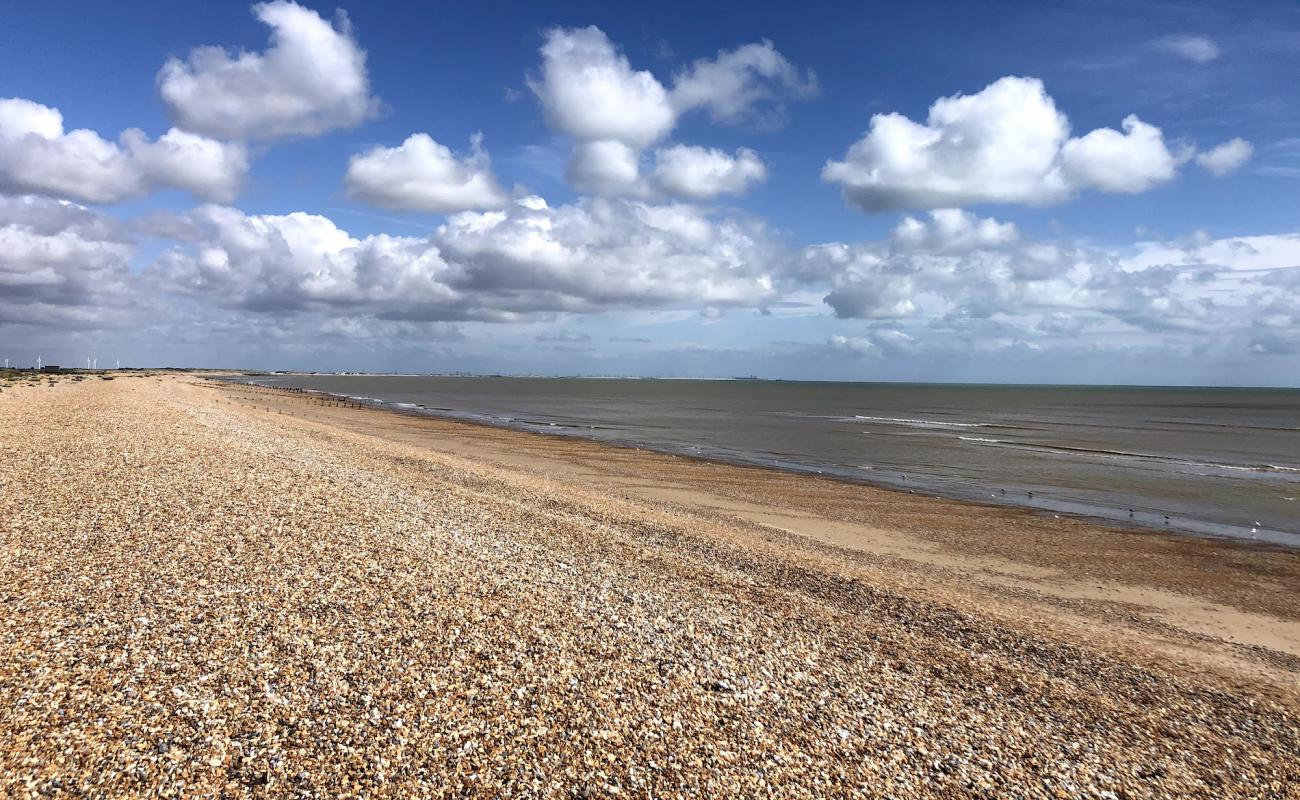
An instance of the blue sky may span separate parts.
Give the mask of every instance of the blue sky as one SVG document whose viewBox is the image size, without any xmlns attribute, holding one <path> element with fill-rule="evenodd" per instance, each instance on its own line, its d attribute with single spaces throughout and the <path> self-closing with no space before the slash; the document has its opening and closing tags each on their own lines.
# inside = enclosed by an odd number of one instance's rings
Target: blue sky
<svg viewBox="0 0 1300 800">
<path fill-rule="evenodd" d="M 1284 384 L 1300 383 L 1300 103 L 1300 8 L 1294 4 L 922 3 L 866 10 L 858 4 L 344 4 L 271 4 L 215 3 L 90 5 L 52 2 L 9 7 L 0 45 L 0 141 L 0 348 L 16 360 L 85 360 L 317 369 L 696 375 L 751 373 L 792 378 Z M 297 44 L 277 63 L 272 32 Z M 956 108 L 945 123 L 930 109 Z M 67 134 L 89 129 L 99 143 Z"/>
</svg>

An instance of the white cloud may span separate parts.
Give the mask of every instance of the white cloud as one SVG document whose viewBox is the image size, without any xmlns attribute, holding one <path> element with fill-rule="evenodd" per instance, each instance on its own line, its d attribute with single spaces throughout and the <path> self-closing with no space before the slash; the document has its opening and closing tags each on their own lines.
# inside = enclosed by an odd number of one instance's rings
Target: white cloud
<svg viewBox="0 0 1300 800">
<path fill-rule="evenodd" d="M 900 330 L 889 328 L 883 328 L 869 332 L 863 336 L 832 335 L 823 346 L 814 347 L 812 354 L 837 358 L 892 357 L 913 355 L 921 349 L 920 343 L 912 336 Z"/>
<path fill-rule="evenodd" d="M 127 286 L 131 280 L 130 261 L 135 248 L 120 223 L 76 204 L 32 196 L 14 197 L 0 196 L 0 325 L 33 325 L 42 328 L 70 328 L 112 324 L 115 310 L 125 303 Z"/>
<path fill-rule="evenodd" d="M 880 329 L 871 334 L 872 341 L 887 355 L 909 355 L 919 351 L 919 344 L 915 338 L 902 331 L 893 329 Z"/>
<path fill-rule="evenodd" d="M 56 109 L 21 98 L 0 98 L 0 141 L 19 141 L 28 135 L 47 140 L 57 140 L 64 137 L 63 119 L 61 113 Z"/>
<path fill-rule="evenodd" d="M 247 152 L 241 145 L 224 143 L 173 128 L 153 142 L 139 130 L 125 130 L 116 144 L 85 128 L 64 132 L 62 114 L 56 109 L 21 98 L 0 99 L 0 191 L 12 193 L 35 193 L 93 203 L 114 203 L 137 197 L 160 188 L 181 188 L 202 199 L 229 202 L 236 197 L 248 170 Z"/>
<path fill-rule="evenodd" d="M 775 49 L 771 41 L 747 44 L 730 51 L 720 51 L 715 59 L 700 59 L 675 77 L 671 96 L 673 104 L 679 113 L 698 108 L 707 108 L 713 120 L 723 122 L 739 122 L 756 115 L 761 119 L 764 113 L 756 110 L 766 102 L 776 107 L 765 114 L 779 118 L 782 112 L 780 101 L 782 93 L 806 97 L 817 92 L 816 76 L 809 70 L 800 70 Z"/>
<path fill-rule="evenodd" d="M 430 239 L 384 236 L 353 237 L 325 217 L 303 214 L 250 216 L 231 208 L 205 206 L 171 221 L 166 230 L 189 243 L 165 253 L 147 272 L 150 279 L 179 294 L 208 298 L 226 306 L 257 311 L 318 311 L 333 308 L 393 319 L 440 320 L 510 320 L 562 312 L 596 312 L 618 308 L 758 306 L 775 298 L 780 253 L 760 226 L 737 219 L 720 218 L 696 207 L 595 199 L 555 208 L 532 196 L 498 211 L 456 213 Z"/>
<path fill-rule="evenodd" d="M 579 190 L 647 197 L 656 189 L 692 199 L 732 191 L 758 178 L 761 162 L 748 150 L 734 158 L 700 148 L 673 147 L 658 153 L 665 164 L 664 180 L 646 180 L 641 174 L 641 152 L 669 135 L 683 113 L 706 108 L 716 121 L 736 122 L 753 117 L 779 116 L 782 97 L 809 94 L 815 90 L 815 78 L 797 69 L 767 41 L 721 52 L 714 60 L 701 59 L 677 76 L 675 85 L 669 90 L 650 71 L 636 70 L 600 29 L 593 26 L 580 29 L 552 29 L 541 48 L 541 74 L 527 81 L 552 127 L 577 140 L 567 174 L 571 183 Z M 705 166 L 706 153 L 715 153 L 733 165 L 729 167 L 716 156 L 708 157 L 713 166 Z M 710 176 L 708 170 L 720 170 L 725 174 Z"/>
<path fill-rule="evenodd" d="M 388 303 L 432 302 L 451 295 L 442 282 L 449 268 L 425 239 L 380 235 L 356 240 L 326 217 L 298 212 L 285 215 L 248 215 L 237 209 L 206 205 L 172 220 L 167 232 L 192 244 L 166 252 L 145 272 L 149 280 L 173 292 L 211 299 L 225 306 L 260 311 L 309 310 L 315 308 L 354 307 L 366 302 L 376 309 Z"/>
<path fill-rule="evenodd" d="M 1142 269 L 1172 264 L 1201 266 L 1226 271 L 1256 271 L 1283 268 L 1300 268 L 1300 234 L 1274 234 L 1216 239 L 1201 231 L 1183 240 L 1173 241 L 1150 241 L 1139 243 L 1124 261 L 1129 269 Z"/>
<path fill-rule="evenodd" d="M 1125 133 L 1103 128 L 1071 140 L 1069 123 L 1038 79 L 1007 76 L 975 94 L 940 98 L 931 106 L 926 123 L 918 123 L 896 113 L 874 115 L 869 132 L 850 147 L 843 161 L 828 161 L 821 174 L 824 180 L 842 185 L 845 199 L 865 211 L 962 206 L 977 203 L 1023 203 L 1039 205 L 1061 202 L 1083 188 L 1117 192 L 1139 192 L 1173 177 L 1178 161 L 1169 151 L 1159 130 L 1131 115 L 1124 120 Z"/>
<path fill-rule="evenodd" d="M 880 356 L 880 349 L 872 339 L 861 337 L 848 337 L 841 335 L 833 335 L 827 342 L 827 346 L 831 353 L 856 358 L 867 356 Z"/>
<path fill-rule="evenodd" d="M 247 152 L 243 146 L 218 141 L 174 128 L 152 142 L 148 142 L 140 131 L 130 130 L 123 134 L 123 142 L 147 184 L 183 189 L 202 199 L 229 202 L 238 195 L 248 170 Z"/>
<path fill-rule="evenodd" d="M 449 261 L 464 266 L 471 278 L 466 285 L 510 301 L 512 310 L 542 309 L 588 311 L 614 307 L 679 307 L 757 305 L 775 298 L 774 275 L 780 267 L 780 252 L 760 225 L 730 218 L 720 218 L 698 207 L 593 199 L 558 208 L 514 206 L 507 211 L 456 215 L 435 238 Z"/>
<path fill-rule="evenodd" d="M 505 204 L 508 198 L 491 171 L 489 158 L 481 143 L 481 135 L 473 136 L 471 153 L 462 158 L 424 133 L 415 133 L 396 148 L 377 147 L 351 158 L 344 179 L 348 192 L 359 200 L 390 209 L 439 213 L 498 207 Z"/>
<path fill-rule="evenodd" d="M 1130 115 L 1122 121 L 1124 133 L 1108 128 L 1096 129 L 1079 138 L 1071 139 L 1064 144 L 1061 154 L 1061 167 L 1068 184 L 1077 187 L 1087 187 L 1113 193 L 1139 193 L 1172 179 L 1176 172 L 1176 160 L 1165 145 L 1160 129 L 1143 122 L 1134 115 Z"/>
<path fill-rule="evenodd" d="M 879 352 L 883 356 L 1008 348 L 1047 353 L 1092 348 L 1174 354 L 1213 350 L 1229 360 L 1251 353 L 1268 356 L 1300 351 L 1300 235 L 1288 234 L 1216 239 L 1200 233 L 1178 242 L 1148 242 L 1119 250 L 1104 250 L 1069 242 L 1026 240 L 992 220 L 981 220 L 963 212 L 944 211 L 927 220 L 905 219 L 887 242 L 831 243 L 805 249 L 798 273 L 807 285 L 830 285 L 824 300 L 840 318 L 864 319 L 888 327 L 826 346 L 845 355 Z"/>
<path fill-rule="evenodd" d="M 1014 242 L 1020 236 L 1014 223 L 1003 223 L 991 218 L 980 218 L 969 212 L 958 209 L 938 209 L 930 212 L 930 221 L 923 221 L 907 215 L 894 229 L 891 242 L 892 250 L 906 252 L 921 251 L 933 253 L 948 254 L 1004 245 Z"/>
<path fill-rule="evenodd" d="M 635 70 L 598 27 L 590 26 L 582 29 L 551 29 L 541 50 L 542 70 L 540 79 L 530 79 L 527 84 L 538 98 L 551 126 L 580 140 L 613 140 L 640 149 L 665 136 L 674 127 L 676 116 L 667 91 L 649 71 Z"/>
<path fill-rule="evenodd" d="M 264 53 L 241 51 L 234 54 L 219 46 L 196 47 L 185 61 L 173 58 L 166 62 L 158 76 L 159 92 L 175 123 L 183 128 L 219 138 L 252 139 L 318 135 L 332 129 L 356 125 L 377 112 L 380 101 L 371 96 L 365 65 L 366 55 L 352 36 L 349 22 L 342 12 L 333 26 L 314 11 L 287 0 L 253 5 L 253 14 L 272 30 L 270 46 Z"/>
<path fill-rule="evenodd" d="M 1207 37 L 1194 35 L 1174 35 L 1160 38 L 1152 42 L 1152 46 L 1161 51 L 1196 64 L 1205 64 L 1218 58 L 1220 51 L 1216 43 Z"/>
<path fill-rule="evenodd" d="M 620 195 L 645 199 L 668 196 L 698 201 L 710 199 L 722 194 L 742 194 L 753 185 L 766 179 L 766 167 L 753 150 L 739 147 L 733 156 L 719 149 L 680 145 L 657 149 L 654 154 L 654 168 L 644 176 L 641 169 L 641 152 L 615 139 L 577 143 L 566 171 L 566 180 L 578 190 L 601 195 Z"/>
<path fill-rule="evenodd" d="M 623 194 L 638 195 L 646 193 L 646 188 L 640 178 L 639 154 L 637 150 L 618 140 L 598 140 L 580 143 L 575 147 L 565 175 L 570 184 L 581 191 L 603 194 Z"/>
<path fill-rule="evenodd" d="M 766 179 L 766 167 L 754 151 L 744 148 L 738 149 L 734 156 L 718 149 L 679 145 L 656 151 L 654 172 L 651 177 L 655 185 L 666 193 L 696 200 L 708 199 L 721 194 L 741 194 L 753 184 Z"/>
<path fill-rule="evenodd" d="M 949 211 L 936 214 L 929 222 L 906 218 L 888 242 L 822 245 L 805 251 L 805 274 L 822 274 L 832 287 L 825 300 L 840 317 L 886 320 L 914 320 L 1018 318 L 1030 329 L 1046 315 L 1074 314 L 1111 319 L 1136 328 L 1150 330 L 1193 325 L 1203 318 L 1208 307 L 1199 286 L 1200 273 L 1158 265 L 1129 268 L 1117 255 L 1066 243 L 1024 241 L 1003 224 Z"/>
<path fill-rule="evenodd" d="M 1234 138 L 1217 146 L 1211 150 L 1199 153 L 1195 157 L 1196 163 L 1216 176 L 1221 177 L 1239 169 L 1253 156 L 1254 148 L 1249 142 L 1241 138 Z"/>
</svg>

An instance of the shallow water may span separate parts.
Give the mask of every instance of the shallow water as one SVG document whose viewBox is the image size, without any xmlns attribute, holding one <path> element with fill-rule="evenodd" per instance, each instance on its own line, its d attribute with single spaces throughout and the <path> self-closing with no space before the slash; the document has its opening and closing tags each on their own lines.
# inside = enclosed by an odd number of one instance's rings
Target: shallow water
<svg viewBox="0 0 1300 800">
<path fill-rule="evenodd" d="M 299 387 L 387 403 L 409 411 L 461 418 L 521 429 L 578 436 L 684 454 L 826 474 L 934 494 L 1031 507 L 1050 512 L 1095 516 L 1143 526 L 1300 546 L 1300 389 L 1085 387 L 841 383 L 737 380 L 732 381 L 313 375 L 252 378 L 264 385 Z"/>
</svg>

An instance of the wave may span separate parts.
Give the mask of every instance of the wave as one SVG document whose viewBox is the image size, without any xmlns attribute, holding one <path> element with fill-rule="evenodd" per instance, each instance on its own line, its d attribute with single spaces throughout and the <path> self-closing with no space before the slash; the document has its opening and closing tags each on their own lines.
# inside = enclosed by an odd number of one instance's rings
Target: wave
<svg viewBox="0 0 1300 800">
<path fill-rule="evenodd" d="M 860 415 L 856 415 L 850 419 L 879 424 L 887 424 L 923 428 L 970 428 L 989 427 L 986 423 L 964 422 L 951 422 L 932 420 L 902 418 L 880 417 Z"/>
<path fill-rule="evenodd" d="M 556 428 L 576 430 L 606 430 L 605 426 L 590 424 L 562 422 L 543 420 L 536 420 L 524 418 L 504 418 L 515 424 L 541 428 Z"/>
<path fill-rule="evenodd" d="M 957 436 L 959 440 L 985 445 L 1041 452 L 1088 455 L 1132 459 L 1218 469 L 1263 472 L 1300 473 L 1300 467 L 1270 464 L 1238 464 L 1214 462 L 1148 453 L 1042 444 L 1038 443 L 1014 442 L 990 438 L 970 436 Z"/>
</svg>

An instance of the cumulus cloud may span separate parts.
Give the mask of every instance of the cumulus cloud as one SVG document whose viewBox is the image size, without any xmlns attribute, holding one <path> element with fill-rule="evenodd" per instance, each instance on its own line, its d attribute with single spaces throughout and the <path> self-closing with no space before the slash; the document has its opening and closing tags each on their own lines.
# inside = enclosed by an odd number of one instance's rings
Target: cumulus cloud
<svg viewBox="0 0 1300 800">
<path fill-rule="evenodd" d="M 1167 148 L 1160 130 L 1131 115 L 1123 120 L 1124 133 L 1105 127 L 1071 139 L 1069 122 L 1037 78 L 1003 77 L 975 94 L 940 98 L 931 107 L 926 121 L 922 124 L 896 113 L 874 115 L 868 133 L 850 147 L 843 161 L 829 160 L 821 173 L 824 180 L 842 185 L 845 200 L 865 211 L 963 206 L 978 203 L 1023 203 L 1037 205 L 1057 203 L 1084 189 L 1129 193 L 1143 191 L 1174 177 L 1178 161 Z"/>
<path fill-rule="evenodd" d="M 1068 185 L 1117 193 L 1139 193 L 1172 179 L 1176 172 L 1176 160 L 1165 145 L 1160 129 L 1143 122 L 1133 114 L 1123 119 L 1124 134 L 1109 128 L 1095 129 L 1082 137 L 1068 140 L 1061 149 L 1061 169 Z"/>
<path fill-rule="evenodd" d="M 150 143 L 139 130 L 130 130 L 123 134 L 123 142 L 146 184 L 161 187 L 173 187 L 186 190 L 199 199 L 228 202 L 238 195 L 248 170 L 247 152 L 242 145 L 225 143 L 174 128 Z"/>
<path fill-rule="evenodd" d="M 614 194 L 645 195 L 648 190 L 641 179 L 639 162 L 640 154 L 638 150 L 618 140 L 597 140 L 579 143 L 575 148 L 566 171 L 566 178 L 570 184 L 579 190 L 599 194 Z"/>
<path fill-rule="evenodd" d="M 1152 46 L 1158 50 L 1196 64 L 1205 64 L 1217 59 L 1220 54 L 1219 48 L 1215 42 L 1207 37 L 1195 35 L 1176 35 L 1159 38 L 1153 41 Z"/>
<path fill-rule="evenodd" d="M 340 12 L 333 26 L 311 10 L 289 0 L 278 0 L 253 6 L 253 15 L 272 30 L 270 44 L 265 52 L 230 52 L 219 46 L 196 47 L 184 61 L 174 58 L 166 61 L 157 78 L 160 95 L 175 123 L 186 130 L 226 139 L 265 139 L 292 136 L 310 136 L 355 125 L 378 112 L 379 100 L 371 95 L 365 63 L 366 55 L 354 39 L 347 17 Z"/>
<path fill-rule="evenodd" d="M 537 97 L 551 126 L 580 140 L 614 140 L 640 149 L 667 135 L 676 122 L 676 114 L 666 89 L 649 71 L 633 69 L 628 61 L 598 27 L 590 26 L 582 29 L 554 29 L 549 32 L 541 49 L 542 61 L 541 76 L 528 81 L 529 87 Z"/>
<path fill-rule="evenodd" d="M 1254 148 L 1249 142 L 1241 138 L 1234 138 L 1215 147 L 1211 150 L 1199 153 L 1195 157 L 1196 163 L 1217 177 L 1221 177 L 1239 169 L 1253 156 Z"/>
<path fill-rule="evenodd" d="M 152 142 L 139 129 L 126 130 L 116 143 L 105 140 L 98 133 L 83 128 L 65 132 L 61 111 L 23 98 L 0 99 L 0 191 L 12 193 L 34 193 L 92 203 L 114 203 L 137 197 L 157 189 L 172 188 L 186 190 L 200 199 L 227 202 L 236 198 L 248 170 L 246 149 L 238 144 L 224 143 L 174 128 Z"/>
<path fill-rule="evenodd" d="M 828 284 L 825 301 L 839 318 L 866 320 L 880 328 L 838 343 L 840 354 L 904 355 L 924 349 L 1007 348 L 1042 351 L 1076 347 L 1147 348 L 1150 352 L 1213 348 L 1222 353 L 1286 354 L 1299 337 L 1300 324 L 1300 235 L 1290 234 L 1217 239 L 1201 234 L 1176 242 L 1147 242 L 1114 251 L 1064 241 L 1031 240 L 995 221 L 948 209 L 925 219 L 906 218 L 886 241 L 827 244 L 806 248 L 797 271 L 806 285 Z"/>
<path fill-rule="evenodd" d="M 170 221 L 167 230 L 187 243 L 162 255 L 146 274 L 172 292 L 209 299 L 229 307 L 258 311 L 316 311 L 335 307 L 391 319 L 438 320 L 511 320 L 564 312 L 593 312 L 623 308 L 759 305 L 776 297 L 777 252 L 761 226 L 683 205 L 652 205 L 624 200 L 591 199 L 553 209 L 539 198 L 529 196 L 500 210 L 454 214 L 430 239 L 379 235 L 355 238 L 324 217 L 304 213 L 251 216 L 234 209 L 208 205 Z"/>
<path fill-rule="evenodd" d="M 135 250 L 129 234 L 119 222 L 78 205 L 35 196 L 0 196 L 0 324 L 72 328 L 112 324 L 115 310 L 124 305 L 131 277 L 130 260 Z"/>
<path fill-rule="evenodd" d="M 566 172 L 567 181 L 578 190 L 603 195 L 622 195 L 646 199 L 669 196 L 698 201 L 711 199 L 723 194 L 741 195 L 753 185 L 766 179 L 766 166 L 753 150 L 739 147 L 733 155 L 719 149 L 677 145 L 655 150 L 653 169 L 647 174 L 642 174 L 639 151 L 615 139 L 579 143 L 575 148 Z"/>
<path fill-rule="evenodd" d="M 253 215 L 216 204 L 126 225 L 75 204 L 36 197 L 0 198 L 0 337 L 34 342 L 32 331 L 148 330 L 152 340 L 198 347 L 212 335 L 262 353 L 256 339 L 277 352 L 353 352 L 365 342 L 382 343 L 381 332 L 420 337 L 459 335 L 455 323 L 549 320 L 568 314 L 672 309 L 674 319 L 700 313 L 711 320 L 734 308 L 779 308 L 797 299 L 820 300 L 839 318 L 865 320 L 866 330 L 809 346 L 808 358 L 901 357 L 1011 348 L 1026 352 L 1085 347 L 1145 347 L 1148 353 L 1213 346 L 1223 352 L 1277 358 L 1300 346 L 1300 234 L 1215 239 L 1202 233 L 1175 242 L 1149 242 L 1116 250 L 1029 238 L 1008 223 L 949 208 L 903 219 L 885 240 L 820 245 L 791 253 L 758 222 L 694 206 L 594 197 L 554 208 L 537 197 L 524 197 L 500 209 L 454 214 L 429 237 L 351 234 L 326 217 L 311 214 Z M 178 241 L 138 275 L 131 268 L 133 231 Z M 546 337 L 559 346 L 574 342 L 558 324 Z"/>
<path fill-rule="evenodd" d="M 734 156 L 718 149 L 679 145 L 657 151 L 655 158 L 655 167 L 651 178 L 654 184 L 668 194 L 699 200 L 711 198 L 721 194 L 741 194 L 754 183 L 766 180 L 766 168 L 755 152 L 746 148 L 737 149 Z"/>
<path fill-rule="evenodd" d="M 492 173 L 488 155 L 482 146 L 481 133 L 471 138 L 472 150 L 467 156 L 460 157 L 425 133 L 415 133 L 396 148 L 377 147 L 351 158 L 344 179 L 349 194 L 361 201 L 391 209 L 438 213 L 499 207 L 509 199 Z"/>
<path fill-rule="evenodd" d="M 715 59 L 700 59 L 676 76 L 671 94 L 673 105 L 679 113 L 698 108 L 707 109 L 715 121 L 735 123 L 753 117 L 779 120 L 783 111 L 782 100 L 785 95 L 805 97 L 815 94 L 817 90 L 816 75 L 809 70 L 801 70 L 775 49 L 771 41 L 764 40 L 727 51 L 720 51 Z"/>
<path fill-rule="evenodd" d="M 813 74 L 799 70 L 766 41 L 719 53 L 715 59 L 701 59 L 677 75 L 671 89 L 647 70 L 637 70 L 598 27 L 579 28 L 550 30 L 541 49 L 541 73 L 527 80 L 551 127 L 577 140 L 567 175 L 581 191 L 646 196 L 655 191 L 696 199 L 722 192 L 737 192 L 758 178 L 762 165 L 751 151 L 739 151 L 735 157 L 702 148 L 668 148 L 655 155 L 666 167 L 663 181 L 641 176 L 642 151 L 669 136 L 682 114 L 698 109 L 707 110 L 715 121 L 730 122 L 778 116 L 784 97 L 808 95 L 816 89 Z"/>
<path fill-rule="evenodd" d="M 356 240 L 326 217 L 299 212 L 283 215 L 248 215 L 237 209 L 219 206 L 205 206 L 168 221 L 169 234 L 191 242 L 192 248 L 175 248 L 166 252 L 145 272 L 150 280 L 170 291 L 213 300 L 225 306 L 258 311 L 283 311 L 355 306 L 362 299 L 377 307 L 387 303 L 401 304 L 409 298 L 424 298 L 428 303 L 449 293 L 440 281 L 448 267 L 424 239 L 378 235 Z"/>
<path fill-rule="evenodd" d="M 511 310 L 527 310 L 529 306 L 557 310 L 590 311 L 613 307 L 678 307 L 757 305 L 775 297 L 774 274 L 779 268 L 780 251 L 761 225 L 686 205 L 659 205 L 619 200 L 590 199 L 554 209 L 540 202 L 517 204 L 506 211 L 456 215 L 435 238 L 449 260 L 466 268 L 466 288 L 523 301 Z"/>
<path fill-rule="evenodd" d="M 813 347 L 811 354 L 824 357 L 853 359 L 909 356 L 918 353 L 921 349 L 921 343 L 914 337 L 900 330 L 891 328 L 880 328 L 859 336 L 832 335 L 824 344 Z"/>
<path fill-rule="evenodd" d="M 1129 270 L 1115 255 L 1067 243 L 1025 241 L 1003 224 L 955 212 L 940 212 L 927 221 L 906 219 L 887 242 L 824 245 L 807 249 L 804 257 L 820 267 L 804 265 L 806 273 L 820 271 L 832 285 L 826 301 L 839 317 L 885 320 L 983 319 L 1017 317 L 1036 324 L 1046 315 L 1077 314 L 1108 317 L 1136 328 L 1151 330 L 1195 324 L 1205 316 L 1205 295 L 1198 290 L 1198 273 L 1163 266 Z"/>
<path fill-rule="evenodd" d="M 980 218 L 969 212 L 958 209 L 938 209 L 930 212 L 928 222 L 906 215 L 893 231 L 891 243 L 893 251 L 950 254 L 1006 245 L 1018 240 L 1019 233 L 1014 223 L 1003 223 L 991 218 Z"/>
<path fill-rule="evenodd" d="M 856 358 L 868 356 L 878 356 L 881 350 L 872 339 L 864 337 L 848 337 L 841 335 L 834 335 L 827 342 L 827 347 L 832 354 L 841 355 Z"/>
</svg>

